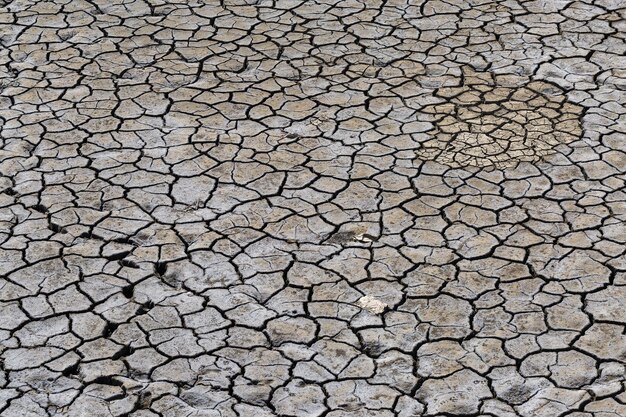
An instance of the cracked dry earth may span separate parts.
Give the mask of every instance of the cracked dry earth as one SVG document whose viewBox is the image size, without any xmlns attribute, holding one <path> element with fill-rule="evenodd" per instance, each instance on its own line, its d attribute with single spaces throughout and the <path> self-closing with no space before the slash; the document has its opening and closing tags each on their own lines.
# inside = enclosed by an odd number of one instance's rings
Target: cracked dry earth
<svg viewBox="0 0 626 417">
<path fill-rule="evenodd" d="M 188 417 L 412 417 L 416 416 L 571 417 L 626 417 L 626 92 L 626 5 L 623 0 L 570 1 L 408 0 L 114 0 L 2 1 L 0 7 L 0 413 L 4 417 L 77 416 Z"/>
</svg>

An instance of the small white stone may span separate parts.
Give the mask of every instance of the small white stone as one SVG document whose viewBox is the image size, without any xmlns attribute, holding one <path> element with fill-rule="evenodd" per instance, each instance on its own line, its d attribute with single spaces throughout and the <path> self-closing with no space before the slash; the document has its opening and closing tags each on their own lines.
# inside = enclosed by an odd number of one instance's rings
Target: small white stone
<svg viewBox="0 0 626 417">
<path fill-rule="evenodd" d="M 384 303 L 370 296 L 364 296 L 359 299 L 357 303 L 360 308 L 367 310 L 374 314 L 381 314 L 388 306 Z"/>
</svg>

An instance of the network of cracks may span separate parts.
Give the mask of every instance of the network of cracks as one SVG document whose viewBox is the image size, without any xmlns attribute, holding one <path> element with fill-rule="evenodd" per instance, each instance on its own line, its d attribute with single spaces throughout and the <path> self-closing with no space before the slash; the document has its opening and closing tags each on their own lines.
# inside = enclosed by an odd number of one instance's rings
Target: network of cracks
<svg viewBox="0 0 626 417">
<path fill-rule="evenodd" d="M 4 0 L 0 2 L 0 415 L 4 417 L 446 417 L 617 417 L 626 415 L 626 9 L 623 0 L 179 0 Z"/>
</svg>

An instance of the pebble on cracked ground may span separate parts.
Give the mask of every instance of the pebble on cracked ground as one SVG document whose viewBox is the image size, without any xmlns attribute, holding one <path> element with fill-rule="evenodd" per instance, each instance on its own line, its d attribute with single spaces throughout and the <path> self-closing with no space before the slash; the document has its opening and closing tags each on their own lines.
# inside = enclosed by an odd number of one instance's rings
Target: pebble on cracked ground
<svg viewBox="0 0 626 417">
<path fill-rule="evenodd" d="M 621 0 L 0 0 L 0 417 L 618 417 L 626 414 L 626 4 Z"/>
</svg>

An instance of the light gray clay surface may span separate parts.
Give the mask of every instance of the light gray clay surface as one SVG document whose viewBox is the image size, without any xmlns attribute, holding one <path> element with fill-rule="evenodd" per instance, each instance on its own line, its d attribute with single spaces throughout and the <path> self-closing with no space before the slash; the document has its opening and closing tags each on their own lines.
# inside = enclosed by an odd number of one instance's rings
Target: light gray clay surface
<svg viewBox="0 0 626 417">
<path fill-rule="evenodd" d="M 0 0 L 0 416 L 5 417 L 450 417 L 626 417 L 626 5 L 623 0 L 92 0 Z"/>
</svg>

